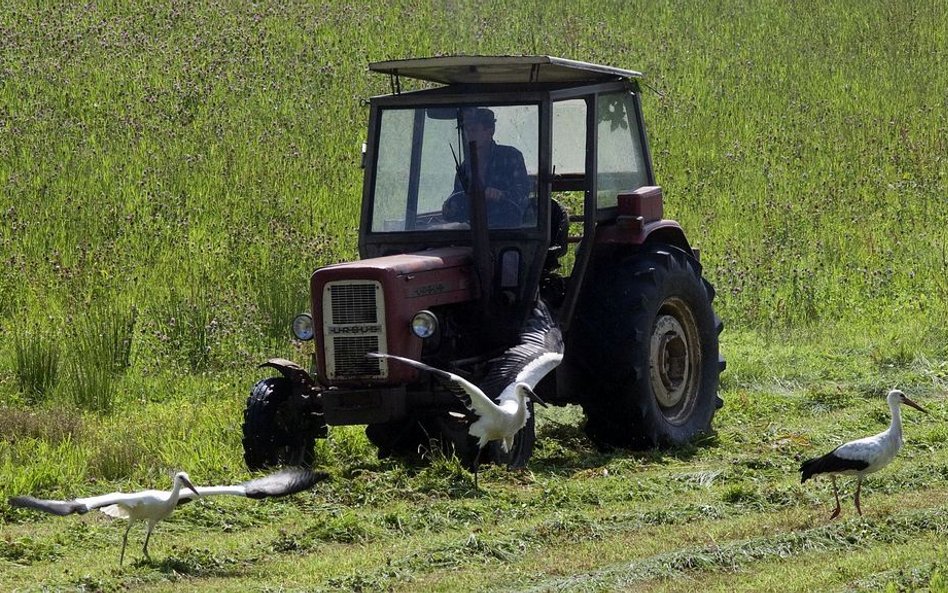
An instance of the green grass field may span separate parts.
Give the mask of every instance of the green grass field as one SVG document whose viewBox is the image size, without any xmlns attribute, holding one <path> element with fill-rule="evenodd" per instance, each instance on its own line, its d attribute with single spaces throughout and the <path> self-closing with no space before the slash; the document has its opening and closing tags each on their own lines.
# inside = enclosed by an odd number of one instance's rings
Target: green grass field
<svg viewBox="0 0 948 593">
<path fill-rule="evenodd" d="M 629 2 L 595 1 L 289 2 L 274 6 L 238 2 L 49 4 L 13 0 L 0 10 L 0 590 L 7 591 L 440 591 L 946 591 L 948 322 L 948 2 L 849 2 Z M 359 429 L 333 429 L 316 454 L 334 479 L 305 494 L 273 503 L 215 499 L 187 505 L 158 527 L 151 543 L 153 562 L 140 561 L 141 529 L 132 531 L 125 568 L 116 563 L 124 525 L 99 516 L 49 517 L 9 508 L 6 496 L 27 493 L 55 497 L 170 485 L 171 471 L 184 468 L 200 484 L 244 481 L 239 430 L 244 401 L 265 357 L 306 358 L 287 337 L 288 320 L 306 305 L 307 279 L 314 267 L 355 257 L 366 97 L 389 92 L 389 79 L 366 72 L 369 61 L 449 53 L 546 54 L 640 70 L 646 74 L 645 115 L 666 214 L 682 223 L 715 287 L 726 359 L 716 434 L 684 449 L 662 452 L 596 451 L 583 435 L 578 409 L 544 410 L 538 418 L 539 444 L 529 472 L 485 471 L 480 492 L 454 460 L 435 458 L 419 468 L 378 460 Z M 887 421 L 883 395 L 897 385 L 933 413 L 905 412 L 906 446 L 898 460 L 864 485 L 864 518 L 854 516 L 848 479 L 842 519 L 829 522 L 833 494 L 826 480 L 799 485 L 798 461 L 847 439 L 881 430 Z"/>
</svg>

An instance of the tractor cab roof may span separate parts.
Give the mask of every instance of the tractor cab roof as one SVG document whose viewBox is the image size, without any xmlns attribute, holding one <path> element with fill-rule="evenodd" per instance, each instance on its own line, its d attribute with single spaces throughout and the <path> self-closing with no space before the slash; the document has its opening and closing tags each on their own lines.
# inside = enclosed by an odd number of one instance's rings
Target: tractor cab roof
<svg viewBox="0 0 948 593">
<path fill-rule="evenodd" d="M 394 78 L 404 77 L 449 85 L 460 84 L 588 83 L 604 82 L 642 77 L 640 72 L 549 56 L 444 56 L 424 58 L 395 60 L 369 63 L 370 71 L 388 74 Z"/>
</svg>

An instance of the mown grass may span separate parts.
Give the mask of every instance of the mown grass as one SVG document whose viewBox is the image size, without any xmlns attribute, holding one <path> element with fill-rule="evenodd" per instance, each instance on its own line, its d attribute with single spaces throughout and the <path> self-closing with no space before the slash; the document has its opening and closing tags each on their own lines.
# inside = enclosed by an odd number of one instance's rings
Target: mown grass
<svg viewBox="0 0 948 593">
<path fill-rule="evenodd" d="M 23 493 L 64 497 L 122 488 L 165 487 L 173 470 L 184 469 L 202 483 L 243 481 L 239 426 L 242 403 L 264 357 L 305 358 L 284 332 L 292 314 L 306 306 L 307 276 L 319 265 L 355 257 L 365 96 L 389 92 L 388 80 L 366 73 L 368 61 L 445 53 L 544 53 L 645 71 L 645 116 L 668 215 L 682 222 L 717 290 L 716 309 L 727 325 L 721 345 L 728 360 L 715 436 L 669 452 L 598 451 L 584 438 L 575 409 L 542 414 L 539 444 L 529 473 L 486 469 L 479 493 L 455 460 L 436 458 L 420 468 L 379 461 L 358 429 L 336 429 L 317 447 L 318 460 L 335 478 L 314 492 L 277 502 L 215 500 L 186 506 L 157 528 L 151 563 L 138 561 L 138 541 L 130 542 L 131 565 L 116 567 L 121 525 L 96 517 L 45 518 L 0 504 L 0 589 L 7 590 L 532 590 L 944 590 L 945 400 L 948 387 L 948 103 L 948 23 L 945 3 L 759 2 L 448 2 L 436 5 L 398 1 L 382 3 L 100 3 L 60 6 L 8 1 L 0 13 L 0 496 Z M 882 394 L 896 384 L 934 411 L 932 418 L 906 411 L 907 446 L 899 460 L 864 487 L 867 517 L 854 518 L 849 497 L 842 521 L 825 522 L 831 492 L 824 481 L 800 487 L 795 469 L 802 458 L 885 425 Z"/>
<path fill-rule="evenodd" d="M 219 499 L 188 505 L 160 525 L 153 541 L 153 562 L 139 561 L 140 538 L 131 540 L 133 563 L 120 571 L 115 565 L 122 525 L 97 516 L 49 518 L 4 508 L 0 555 L 7 568 L 0 584 L 30 590 L 30 582 L 68 589 L 82 587 L 80 575 L 93 579 L 101 589 L 174 590 L 185 579 L 209 589 L 359 590 L 681 590 L 682 584 L 746 582 L 746 590 L 873 590 L 891 582 L 918 584 L 945 568 L 939 553 L 948 491 L 941 487 L 948 472 L 944 422 L 945 393 L 917 385 L 914 390 L 933 415 L 905 411 L 907 447 L 892 466 L 866 482 L 863 492 L 866 517 L 857 517 L 852 506 L 852 482 L 843 479 L 844 516 L 831 523 L 832 492 L 826 480 L 799 486 L 796 468 L 803 457 L 830 447 L 841 439 L 882 429 L 886 421 L 882 394 L 864 395 L 845 387 L 845 404 L 828 411 L 807 393 L 773 389 L 725 391 L 727 406 L 718 414 L 716 435 L 694 446 L 663 452 L 598 451 L 583 437 L 577 409 L 558 409 L 540 416 L 540 443 L 529 472 L 512 472 L 491 466 L 481 475 L 481 492 L 451 459 L 415 467 L 377 459 L 357 429 L 335 429 L 318 450 L 319 464 L 333 472 L 333 481 L 286 501 L 257 502 Z M 40 468 L 86 468 L 87 474 L 42 476 L 46 481 L 10 485 L 8 492 L 34 492 L 60 496 L 168 483 L 172 467 L 184 467 L 207 482 L 241 479 L 238 421 L 229 408 L 211 398 L 202 404 L 180 403 L 165 415 L 134 413 L 134 432 L 92 413 L 70 434 L 47 434 L 21 419 L 17 444 L 29 439 L 77 443 L 57 451 L 60 461 L 50 464 L 48 452 L 29 456 L 3 473 L 37 476 Z M 88 460 L 121 460 L 122 449 L 147 456 L 109 474 L 107 467 L 91 467 Z M 852 556 L 882 558 L 869 569 L 841 571 L 834 566 L 855 566 Z M 800 573 L 789 585 L 772 575 Z M 201 417 L 177 426 L 169 418 Z M 886 378 L 903 385 L 901 369 Z M 111 435 L 116 446 L 89 435 Z M 801 570 L 815 559 L 824 568 Z"/>
</svg>

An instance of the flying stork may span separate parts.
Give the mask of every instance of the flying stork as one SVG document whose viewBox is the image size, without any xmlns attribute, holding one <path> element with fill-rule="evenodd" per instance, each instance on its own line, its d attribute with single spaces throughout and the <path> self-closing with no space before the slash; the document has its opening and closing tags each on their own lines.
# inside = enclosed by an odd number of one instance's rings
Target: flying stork
<svg viewBox="0 0 948 593">
<path fill-rule="evenodd" d="M 530 416 L 528 400 L 548 406 L 534 391 L 537 384 L 562 361 L 564 348 L 561 331 L 542 300 L 538 300 L 520 335 L 520 343 L 508 349 L 492 362 L 490 370 L 482 382 L 483 389 L 458 375 L 409 358 L 376 352 L 368 353 L 370 357 L 392 359 L 430 373 L 445 385 L 453 394 L 457 396 L 477 419 L 470 424 L 468 433 L 478 439 L 478 454 L 474 457 L 473 470 L 476 489 L 480 454 L 490 441 L 499 441 L 504 453 L 511 450 L 516 435 L 526 424 Z"/>
<path fill-rule="evenodd" d="M 817 474 L 829 474 L 832 480 L 836 502 L 836 507 L 830 518 L 834 519 L 840 515 L 840 501 L 835 475 L 857 475 L 857 483 L 854 502 L 857 511 L 861 516 L 860 497 L 861 484 L 865 475 L 878 471 L 889 463 L 895 457 L 903 443 L 900 407 L 903 403 L 927 414 L 928 412 L 905 395 L 902 391 L 895 389 L 888 393 L 887 400 L 892 416 L 890 426 L 884 431 L 876 435 L 848 442 L 822 456 L 804 461 L 798 470 L 802 473 L 801 484 Z"/>
<path fill-rule="evenodd" d="M 61 516 L 77 513 L 83 515 L 94 508 L 112 517 L 128 519 L 128 525 L 124 533 L 120 561 L 123 565 L 129 531 L 135 521 L 147 521 L 147 529 L 143 549 L 144 556 L 149 559 L 148 548 L 149 538 L 156 524 L 170 515 L 178 505 L 186 503 L 197 497 L 223 495 L 243 496 L 254 499 L 285 496 L 311 488 L 315 483 L 328 478 L 328 474 L 301 468 L 289 468 L 267 476 L 247 481 L 239 485 L 195 487 L 185 471 L 174 474 L 172 490 L 168 491 L 158 490 L 148 490 L 132 493 L 115 492 L 107 494 L 64 501 L 35 498 L 31 496 L 17 496 L 9 498 L 9 504 L 13 507 L 30 508 Z"/>
</svg>

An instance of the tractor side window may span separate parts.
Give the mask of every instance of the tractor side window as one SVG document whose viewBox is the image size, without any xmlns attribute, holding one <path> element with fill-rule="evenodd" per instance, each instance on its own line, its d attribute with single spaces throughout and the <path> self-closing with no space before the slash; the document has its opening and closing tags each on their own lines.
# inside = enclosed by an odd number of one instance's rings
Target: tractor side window
<svg viewBox="0 0 948 593">
<path fill-rule="evenodd" d="M 600 95 L 598 99 L 597 111 L 598 131 L 598 165 L 597 176 L 598 196 L 597 203 L 599 209 L 617 206 L 617 195 L 646 185 L 648 181 L 639 125 L 632 94 L 625 92 Z"/>
<path fill-rule="evenodd" d="M 553 115 L 552 142 L 552 160 L 553 170 L 557 178 L 568 179 L 582 178 L 585 174 L 586 144 L 586 118 L 587 108 L 585 99 L 573 99 L 554 103 L 552 111 Z"/>
</svg>

